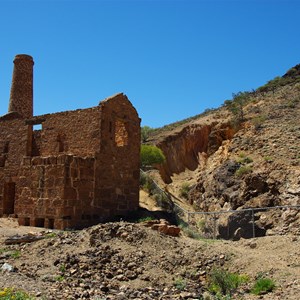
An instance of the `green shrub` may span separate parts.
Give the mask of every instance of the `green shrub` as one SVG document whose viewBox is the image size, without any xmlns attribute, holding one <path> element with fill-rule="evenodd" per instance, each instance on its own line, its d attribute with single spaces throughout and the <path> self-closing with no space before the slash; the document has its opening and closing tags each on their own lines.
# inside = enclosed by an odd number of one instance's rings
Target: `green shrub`
<svg viewBox="0 0 300 300">
<path fill-rule="evenodd" d="M 275 286 L 275 284 L 273 280 L 269 278 L 258 278 L 255 283 L 252 289 L 251 288 L 251 293 L 255 294 L 256 295 L 264 294 L 270 292 L 274 290 Z"/>
<path fill-rule="evenodd" d="M 221 268 L 213 268 L 210 274 L 209 279 L 209 290 L 213 293 L 217 295 L 231 295 L 241 284 L 245 283 L 249 280 L 248 276 L 236 274 L 237 273 L 231 273 Z"/>
<path fill-rule="evenodd" d="M 144 190 L 148 192 L 149 195 L 153 195 L 155 191 L 156 187 L 153 181 L 150 176 L 146 179 L 146 181 L 143 186 L 142 186 Z"/>
<path fill-rule="evenodd" d="M 189 227 L 188 226 L 186 223 L 182 223 L 180 224 L 179 225 L 180 229 L 182 230 L 187 237 L 194 239 L 202 239 L 202 237 L 198 232 L 194 230 Z"/>
<path fill-rule="evenodd" d="M 176 279 L 173 284 L 174 285 L 176 289 L 180 290 L 184 290 L 186 286 L 186 280 L 185 280 L 180 277 Z"/>
<path fill-rule="evenodd" d="M 21 255 L 21 254 L 20 250 L 17 250 L 13 251 L 10 255 L 10 257 L 16 259 L 20 257 Z"/>
<path fill-rule="evenodd" d="M 241 163 L 242 164 L 247 164 L 253 162 L 253 159 L 249 157 L 247 157 L 243 152 L 239 154 L 239 159 L 238 157 L 237 162 Z"/>
<path fill-rule="evenodd" d="M 64 276 L 60 275 L 59 275 L 55 277 L 55 280 L 59 282 L 61 282 L 65 279 Z"/>
<path fill-rule="evenodd" d="M 140 186 L 143 187 L 146 183 L 149 176 L 149 175 L 143 172 L 140 172 Z"/>
<path fill-rule="evenodd" d="M 273 162 L 273 158 L 269 156 L 265 156 L 264 159 L 266 162 Z"/>
<path fill-rule="evenodd" d="M 140 223 L 154 220 L 154 218 L 150 216 L 146 216 L 148 217 L 143 217 L 138 219 L 137 222 L 138 223 Z"/>
<path fill-rule="evenodd" d="M 185 182 L 186 183 L 183 183 L 180 189 L 180 197 L 182 197 L 186 199 L 188 198 L 188 194 L 191 189 L 191 188 L 190 184 Z"/>
<path fill-rule="evenodd" d="M 151 145 L 141 145 L 141 162 L 142 168 L 149 167 L 153 167 L 154 165 L 161 164 L 164 162 L 165 162 L 165 157 L 162 151 L 162 150 L 155 146 Z"/>
<path fill-rule="evenodd" d="M 235 175 L 239 177 L 243 176 L 244 175 L 252 172 L 252 167 L 250 166 L 246 166 L 242 165 L 241 167 L 240 165 L 240 168 L 236 170 Z"/>
<path fill-rule="evenodd" d="M 59 267 L 59 271 L 63 273 L 66 271 L 66 268 L 64 264 Z"/>
<path fill-rule="evenodd" d="M 11 299 L 18 300 L 33 300 L 34 298 L 30 296 L 25 292 L 24 291 L 16 290 L 12 288 L 3 288 L 5 289 L 0 289 L 0 299 L 3 300 L 13 300 Z"/>
<path fill-rule="evenodd" d="M 155 129 L 148 126 L 144 126 L 142 127 L 141 128 L 141 137 L 142 143 L 145 143 L 149 138 L 151 134 Z"/>
<path fill-rule="evenodd" d="M 252 122 L 256 130 L 260 129 L 262 125 L 265 121 L 266 120 L 266 116 L 264 115 L 260 115 L 255 117 L 252 119 Z"/>
<path fill-rule="evenodd" d="M 156 204 L 160 207 L 161 207 L 167 210 L 171 209 L 173 204 L 172 203 L 169 198 L 166 194 L 160 191 L 156 191 L 158 192 L 154 194 L 154 199 L 156 200 Z"/>
<path fill-rule="evenodd" d="M 233 115 L 236 123 L 238 124 L 244 121 L 244 108 L 246 104 L 250 102 L 251 98 L 250 97 L 251 93 L 246 91 L 244 92 L 239 92 L 235 94 L 235 93 L 232 94 L 233 98 L 232 100 L 226 100 L 224 101 L 224 105 Z"/>
<path fill-rule="evenodd" d="M 205 219 L 202 219 L 197 222 L 197 227 L 202 231 L 205 229 L 206 223 Z"/>
</svg>

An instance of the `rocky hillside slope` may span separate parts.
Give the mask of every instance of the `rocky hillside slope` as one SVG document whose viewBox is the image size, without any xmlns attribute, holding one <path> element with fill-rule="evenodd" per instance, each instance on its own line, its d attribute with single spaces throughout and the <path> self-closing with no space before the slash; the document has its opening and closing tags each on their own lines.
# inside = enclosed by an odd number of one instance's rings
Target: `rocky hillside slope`
<svg viewBox="0 0 300 300">
<path fill-rule="evenodd" d="M 233 210 L 251 207 L 257 208 L 284 205 L 300 205 L 300 64 L 291 69 L 282 77 L 275 78 L 262 87 L 249 93 L 241 93 L 245 98 L 241 104 L 238 97 L 232 101 L 226 101 L 224 106 L 198 117 L 169 131 L 170 126 L 154 132 L 151 142 L 155 144 L 162 149 L 166 157 L 166 162 L 159 169 L 161 177 L 170 188 L 176 181 L 177 175 L 189 170 L 196 171 L 192 174 L 195 184 L 189 194 L 189 200 L 195 210 L 206 211 Z M 255 217 L 256 226 L 262 234 L 292 232 L 299 235 L 300 225 L 299 210 L 274 210 L 257 213 Z M 241 221 L 232 219 L 232 223 Z M 225 220 L 225 228 L 225 232 L 228 225 Z M 241 105 L 233 108 L 233 104 Z M 242 222 L 250 223 L 250 219 Z"/>
</svg>

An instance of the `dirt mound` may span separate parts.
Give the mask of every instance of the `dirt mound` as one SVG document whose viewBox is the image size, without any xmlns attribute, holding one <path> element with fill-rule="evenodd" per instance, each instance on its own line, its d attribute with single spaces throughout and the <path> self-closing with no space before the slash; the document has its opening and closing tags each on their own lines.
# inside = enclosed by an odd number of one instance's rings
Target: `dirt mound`
<svg viewBox="0 0 300 300">
<path fill-rule="evenodd" d="M 207 288 L 207 282 L 210 271 L 214 266 L 249 275 L 251 282 L 261 271 L 273 278 L 277 285 L 275 292 L 265 295 L 262 299 L 297 299 L 300 291 L 300 249 L 300 240 L 295 237 L 267 237 L 254 240 L 241 240 L 237 242 L 202 240 L 196 240 L 188 238 L 183 235 L 178 238 L 167 236 L 138 224 L 122 222 L 97 225 L 81 231 L 67 232 L 54 232 L 44 234 L 47 238 L 29 244 L 5 246 L 2 241 L 0 248 L 0 266 L 6 263 L 14 267 L 14 272 L 2 271 L 0 279 L 0 287 L 13 287 L 23 289 L 38 297 L 45 299 L 200 299 Z M 247 287 L 238 292 L 246 299 L 256 299 L 245 291 Z M 4 235 L 6 228 L 2 227 L 0 233 Z M 289 254 L 285 251 L 288 246 Z M 24 231 L 23 227 L 19 229 Z"/>
</svg>

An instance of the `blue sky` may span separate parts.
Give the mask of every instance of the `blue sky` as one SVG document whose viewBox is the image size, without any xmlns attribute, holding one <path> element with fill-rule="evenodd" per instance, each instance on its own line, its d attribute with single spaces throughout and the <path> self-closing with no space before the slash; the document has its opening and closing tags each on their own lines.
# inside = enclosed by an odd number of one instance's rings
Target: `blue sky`
<svg viewBox="0 0 300 300">
<path fill-rule="evenodd" d="M 142 120 L 142 125 L 157 127 L 201 113 L 206 109 L 220 106 L 226 99 L 230 99 L 233 93 L 257 88 L 276 76 L 284 74 L 287 70 L 300 62 L 300 1 L 246 0 L 233 1 L 151 0 L 130 1 L 56 0 L 0 0 L 0 115 L 7 113 L 14 56 L 23 53 L 32 55 L 35 61 L 34 72 L 34 115 L 96 106 L 100 100 L 119 92 L 124 92 L 136 108 Z"/>
</svg>

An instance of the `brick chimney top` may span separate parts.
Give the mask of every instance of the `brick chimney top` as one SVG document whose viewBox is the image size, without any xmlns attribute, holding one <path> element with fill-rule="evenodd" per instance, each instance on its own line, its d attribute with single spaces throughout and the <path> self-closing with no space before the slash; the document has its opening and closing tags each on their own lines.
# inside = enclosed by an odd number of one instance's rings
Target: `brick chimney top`
<svg viewBox="0 0 300 300">
<path fill-rule="evenodd" d="M 19 54 L 15 56 L 14 62 L 15 64 L 15 61 L 20 60 L 25 60 L 32 61 L 33 65 L 34 64 L 33 59 L 33 57 L 29 55 L 25 54 Z"/>
<path fill-rule="evenodd" d="M 24 118 L 31 118 L 33 115 L 33 67 L 34 63 L 33 58 L 29 55 L 24 54 L 20 54 L 15 56 L 14 62 L 14 66 L 10 97 L 8 112 L 16 112 Z"/>
</svg>

